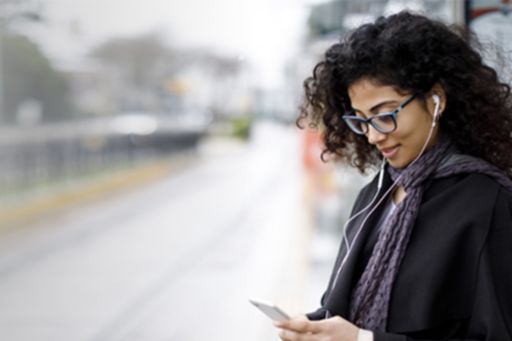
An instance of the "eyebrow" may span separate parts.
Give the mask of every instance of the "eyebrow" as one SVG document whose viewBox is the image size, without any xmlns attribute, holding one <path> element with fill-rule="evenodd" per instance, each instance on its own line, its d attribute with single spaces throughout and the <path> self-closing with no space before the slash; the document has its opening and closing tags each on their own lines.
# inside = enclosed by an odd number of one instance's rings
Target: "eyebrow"
<svg viewBox="0 0 512 341">
<path fill-rule="evenodd" d="M 369 112 L 372 113 L 374 112 L 381 107 L 387 105 L 391 104 L 395 104 L 399 105 L 399 101 L 395 100 L 388 100 L 379 103 L 370 108 Z M 362 110 L 352 107 L 353 110 L 359 112 L 363 114 L 365 114 Z"/>
</svg>

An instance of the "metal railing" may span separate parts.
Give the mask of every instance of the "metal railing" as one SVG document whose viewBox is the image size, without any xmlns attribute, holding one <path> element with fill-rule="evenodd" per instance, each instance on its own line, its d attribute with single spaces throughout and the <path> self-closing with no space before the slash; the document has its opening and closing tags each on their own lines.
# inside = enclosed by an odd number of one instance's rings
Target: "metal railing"
<svg viewBox="0 0 512 341">
<path fill-rule="evenodd" d="M 190 125 L 178 124 L 178 122 L 156 117 L 146 116 L 142 117 L 117 117 L 26 127 L 0 127 L 0 194 L 4 196 L 26 190 L 38 185 L 89 174 L 111 168 L 161 158 L 188 149 L 193 148 L 206 131 L 206 125 L 202 124 Z"/>
</svg>

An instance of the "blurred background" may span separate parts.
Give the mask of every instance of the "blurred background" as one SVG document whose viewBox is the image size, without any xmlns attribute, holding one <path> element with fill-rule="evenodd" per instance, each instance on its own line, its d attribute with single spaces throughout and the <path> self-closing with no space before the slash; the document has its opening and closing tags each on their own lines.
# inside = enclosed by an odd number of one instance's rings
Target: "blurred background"
<svg viewBox="0 0 512 341">
<path fill-rule="evenodd" d="M 251 297 L 273 302 L 292 315 L 316 310 L 335 257 L 342 227 L 358 189 L 369 179 L 352 170 L 320 161 L 322 146 L 318 131 L 295 127 L 302 83 L 328 47 L 344 33 L 363 23 L 407 8 L 446 22 L 470 26 L 484 41 L 495 45 L 485 53 L 490 65 L 505 71 L 504 57 L 512 51 L 512 5 L 507 0 L 328 0 L 215 0 L 0 0 L 0 340 L 29 340 L 278 340 L 270 321 L 246 301 Z M 500 72 L 506 82 L 511 74 Z"/>
</svg>

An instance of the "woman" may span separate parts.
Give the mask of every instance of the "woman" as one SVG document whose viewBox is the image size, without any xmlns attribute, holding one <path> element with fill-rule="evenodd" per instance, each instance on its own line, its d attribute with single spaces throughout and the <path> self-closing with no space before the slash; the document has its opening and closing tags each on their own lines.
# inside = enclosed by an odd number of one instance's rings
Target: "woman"
<svg viewBox="0 0 512 341">
<path fill-rule="evenodd" d="M 381 166 L 381 171 L 359 194 L 352 211 L 328 287 L 321 300 L 322 306 L 313 313 L 284 322 L 276 322 L 282 340 L 333 340 L 344 341 L 367 340 L 385 341 L 414 340 L 512 340 L 512 181 L 512 104 L 510 87 L 499 80 L 495 71 L 484 63 L 474 44 L 474 37 L 460 30 L 456 32 L 443 24 L 418 15 L 403 12 L 362 26 L 328 49 L 323 60 L 314 67 L 313 76 L 305 81 L 305 101 L 299 121 L 310 118 L 313 124 L 324 123 L 325 152 L 363 171 Z"/>
</svg>

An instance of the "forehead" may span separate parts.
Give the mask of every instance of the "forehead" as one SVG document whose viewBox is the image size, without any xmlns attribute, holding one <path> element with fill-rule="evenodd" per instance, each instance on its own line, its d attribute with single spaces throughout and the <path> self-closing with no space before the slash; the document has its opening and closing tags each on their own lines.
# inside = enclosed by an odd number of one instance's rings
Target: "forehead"
<svg viewBox="0 0 512 341">
<path fill-rule="evenodd" d="M 353 107 L 362 109 L 371 107 L 378 102 L 400 99 L 402 96 L 394 87 L 387 85 L 381 85 L 369 78 L 363 78 L 352 83 L 348 88 L 348 94 Z"/>
</svg>

